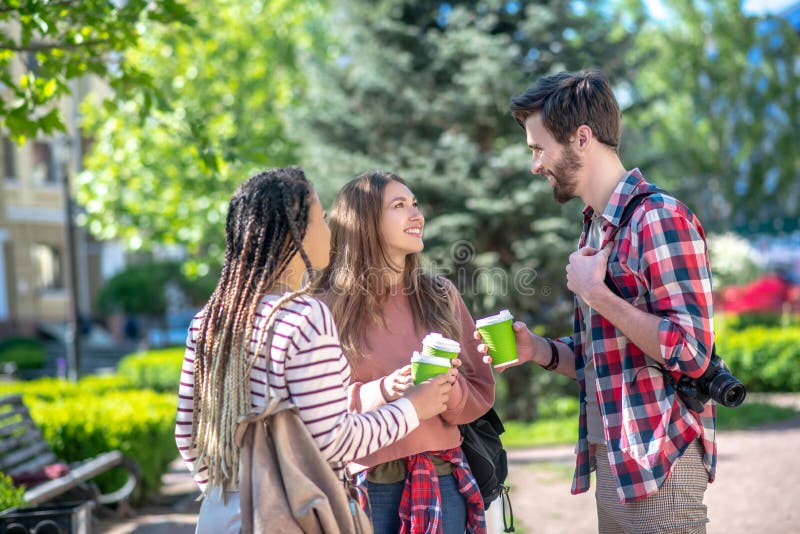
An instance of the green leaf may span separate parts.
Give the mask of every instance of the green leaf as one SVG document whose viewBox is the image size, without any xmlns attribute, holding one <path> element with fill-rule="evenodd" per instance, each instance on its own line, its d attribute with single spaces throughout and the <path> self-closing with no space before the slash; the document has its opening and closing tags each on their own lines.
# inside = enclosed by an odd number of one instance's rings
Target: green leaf
<svg viewBox="0 0 800 534">
<path fill-rule="evenodd" d="M 86 172 L 77 180 L 79 198 L 92 206 L 87 211 L 87 225 L 97 236 L 118 235 L 147 248 L 156 243 L 177 243 L 198 254 L 219 254 L 224 245 L 224 211 L 233 188 L 253 170 L 270 165 L 287 165 L 296 161 L 295 143 L 287 139 L 284 110 L 301 102 L 304 77 L 295 60 L 307 42 L 316 42 L 317 35 L 309 35 L 306 22 L 322 13 L 309 8 L 322 3 L 230 4 L 204 0 L 193 5 L 194 28 L 177 30 L 147 23 L 138 48 L 126 55 L 125 68 L 111 83 L 118 96 L 115 106 L 96 107 L 88 111 L 85 127 L 97 140 L 85 162 Z M 162 3 L 161 7 L 179 16 L 180 3 Z M 213 257 L 201 256 L 198 261 L 212 264 Z M 186 218 L 196 218 L 196 223 L 187 229 Z M 275 54 L 277 48 L 288 53 Z"/>
<path fill-rule="evenodd" d="M 66 127 L 63 122 L 60 112 L 56 109 L 53 109 L 39 119 L 39 128 L 45 133 L 51 134 L 58 131 L 66 131 Z"/>
<path fill-rule="evenodd" d="M 164 2 L 144 2 L 137 0 L 120 3 L 92 0 L 68 3 L 39 1 L 23 2 L 16 0 L 12 2 L 5 1 L 0 11 L 0 21 L 17 20 L 20 30 L 18 36 L 4 34 L 0 39 L 0 44 L 9 48 L 0 52 L 0 79 L 7 88 L 28 101 L 25 111 L 29 117 L 21 117 L 19 109 L 12 114 L 7 106 L 0 109 L 0 121 L 9 131 L 11 137 L 35 136 L 39 132 L 50 133 L 63 127 L 63 120 L 50 115 L 42 119 L 35 118 L 48 112 L 56 99 L 67 91 L 67 81 L 83 76 L 89 71 L 102 79 L 109 80 L 108 59 L 114 56 L 123 57 L 137 48 L 139 37 L 135 29 L 138 23 L 148 20 L 148 13 Z M 191 22 L 191 18 L 184 4 L 172 0 L 168 3 L 169 9 L 161 9 L 157 22 L 149 22 L 154 28 Z M 37 75 L 30 71 L 24 73 L 18 83 L 9 83 L 7 66 L 13 61 L 26 66 L 31 45 L 44 43 L 53 47 L 36 52 Z M 127 94 L 135 94 L 135 88 L 131 87 Z M 39 84 L 37 78 L 46 80 Z"/>
<path fill-rule="evenodd" d="M 32 17 L 32 21 L 41 34 L 45 35 L 48 33 L 49 27 L 48 23 L 43 19 L 41 13 L 34 13 Z"/>
</svg>

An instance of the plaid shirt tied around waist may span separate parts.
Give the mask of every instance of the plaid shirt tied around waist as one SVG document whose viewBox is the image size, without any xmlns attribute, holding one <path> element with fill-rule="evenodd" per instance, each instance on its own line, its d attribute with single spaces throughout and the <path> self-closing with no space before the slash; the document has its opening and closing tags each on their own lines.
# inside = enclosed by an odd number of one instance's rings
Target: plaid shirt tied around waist
<svg viewBox="0 0 800 534">
<path fill-rule="evenodd" d="M 467 512 L 467 532 L 473 534 L 486 534 L 486 530 L 483 501 L 479 489 L 460 448 L 417 454 L 405 458 L 408 471 L 400 504 L 399 515 L 401 522 L 400 534 L 439 534 L 443 531 L 442 516 L 442 504 L 437 472 L 428 455 L 432 454 L 454 465 L 453 475 L 456 480 L 459 492 L 465 497 Z"/>
<path fill-rule="evenodd" d="M 704 449 L 703 461 L 713 482 L 716 465 L 715 410 L 713 400 L 699 417 L 686 407 L 658 370 L 646 366 L 658 364 L 647 356 L 608 321 L 590 309 L 591 336 L 587 336 L 583 313 L 576 300 L 574 307 L 574 336 L 560 339 L 574 350 L 580 405 L 576 466 L 572 494 L 586 492 L 590 486 L 590 472 L 594 469 L 593 452 L 587 439 L 585 364 L 586 342 L 590 340 L 597 377 L 597 399 L 602 417 L 609 460 L 621 502 L 632 502 L 656 493 L 666 479 L 673 464 L 693 440 L 700 438 Z M 624 298 L 638 308 L 660 317 L 659 338 L 664 366 L 678 378 L 682 373 L 697 378 L 706 370 L 714 342 L 711 276 L 703 230 L 700 223 L 687 207 L 669 195 L 656 193 L 644 199 L 625 228 L 620 229 L 608 262 L 608 271 Z M 619 182 L 602 214 L 603 244 L 619 224 L 624 207 L 633 196 L 653 188 L 635 168 Z M 584 210 L 585 221 L 591 218 L 594 211 L 588 205 Z M 582 233 L 579 246 L 584 246 L 587 236 Z"/>
</svg>

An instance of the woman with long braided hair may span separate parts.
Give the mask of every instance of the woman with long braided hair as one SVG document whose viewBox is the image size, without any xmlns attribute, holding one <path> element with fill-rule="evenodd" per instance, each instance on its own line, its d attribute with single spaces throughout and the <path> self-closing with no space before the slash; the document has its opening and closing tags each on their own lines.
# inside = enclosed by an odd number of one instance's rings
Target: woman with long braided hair
<svg viewBox="0 0 800 534">
<path fill-rule="evenodd" d="M 430 276 L 420 268 L 425 219 L 408 184 L 390 171 L 367 171 L 344 186 L 335 200 L 331 216 L 332 244 L 331 262 L 319 284 L 341 333 L 341 340 L 354 374 L 349 391 L 352 410 L 364 411 L 383 406 L 407 395 L 411 382 L 408 353 L 420 349 L 426 333 L 437 332 L 460 344 L 460 356 L 452 362 L 458 366 L 458 377 L 444 412 L 423 422 L 420 427 L 401 440 L 352 463 L 349 471 L 366 473 L 375 534 L 424 531 L 437 534 L 486 532 L 482 497 L 459 445 L 462 440 L 458 425 L 472 421 L 487 412 L 494 402 L 494 380 L 490 366 L 484 364 L 473 337 L 474 321 L 454 285 L 442 277 Z"/>
<path fill-rule="evenodd" d="M 368 413 L 348 413 L 346 388 L 350 380 L 350 369 L 340 347 L 332 315 L 325 305 L 308 294 L 311 271 L 325 267 L 329 260 L 330 234 L 318 197 L 302 171 L 297 167 L 273 169 L 253 176 L 238 188 L 231 199 L 226 224 L 227 247 L 219 283 L 205 306 L 191 322 L 180 382 L 175 443 L 204 494 L 198 522 L 198 532 L 240 532 L 237 484 L 239 452 L 233 437 L 239 418 L 262 408 L 270 395 L 286 399 L 298 407 L 302 419 L 328 462 L 345 462 L 370 453 L 401 438 L 418 426 L 420 421 L 444 411 L 456 375 L 452 373 L 422 384 L 404 398 Z M 275 329 L 272 344 L 266 347 L 269 330 Z"/>
</svg>

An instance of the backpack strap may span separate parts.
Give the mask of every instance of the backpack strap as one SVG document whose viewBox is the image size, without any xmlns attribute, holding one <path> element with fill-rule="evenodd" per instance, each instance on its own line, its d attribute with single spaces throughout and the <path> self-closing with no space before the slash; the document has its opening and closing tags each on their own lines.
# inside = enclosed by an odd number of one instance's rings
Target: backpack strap
<svg viewBox="0 0 800 534">
<path fill-rule="evenodd" d="M 635 210 L 649 197 L 655 194 L 667 194 L 666 190 L 656 187 L 644 192 L 639 193 L 630 198 L 624 208 L 617 226 L 611 233 L 607 242 L 613 242 L 621 229 L 629 223 Z M 611 277 L 609 272 L 606 271 L 604 283 L 607 287 L 620 298 L 625 298 Z M 588 232 L 591 218 L 584 223 L 584 235 Z"/>
<path fill-rule="evenodd" d="M 620 217 L 620 220 L 616 228 L 612 232 L 609 238 L 609 241 L 613 240 L 618 232 L 630 221 L 636 208 L 643 203 L 645 199 L 655 194 L 669 194 L 667 191 L 656 186 L 646 191 L 637 194 L 630 198 L 623 211 Z"/>
</svg>

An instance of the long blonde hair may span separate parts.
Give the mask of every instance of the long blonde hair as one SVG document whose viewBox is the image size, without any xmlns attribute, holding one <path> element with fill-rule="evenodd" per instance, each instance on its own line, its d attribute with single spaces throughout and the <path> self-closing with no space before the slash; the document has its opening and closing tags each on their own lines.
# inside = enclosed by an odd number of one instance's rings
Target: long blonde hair
<svg viewBox="0 0 800 534">
<path fill-rule="evenodd" d="M 253 348 L 258 310 L 264 296 L 276 286 L 278 279 L 296 253 L 300 254 L 309 270 L 312 265 L 302 246 L 308 223 L 312 188 L 301 169 L 294 167 L 266 171 L 252 177 L 238 188 L 230 201 L 226 224 L 226 245 L 225 260 L 219 281 L 205 308 L 197 336 L 195 358 L 192 439 L 199 451 L 196 464 L 199 468 L 205 462 L 208 469 L 208 485 L 206 491 L 218 485 L 228 491 L 238 478 L 239 450 L 233 441 L 238 419 L 251 411 L 250 373 L 256 357 L 265 349 L 267 335 L 282 304 L 308 291 L 309 287 L 284 295 L 274 305 L 259 332 Z"/>
<path fill-rule="evenodd" d="M 340 342 L 348 359 L 353 362 L 362 355 L 366 340 L 364 333 L 370 322 L 385 327 L 383 308 L 391 292 L 400 290 L 409 296 L 415 329 L 422 334 L 423 330 L 437 331 L 448 337 L 456 339 L 460 338 L 460 327 L 449 285 L 442 279 L 423 273 L 421 255 L 417 253 L 406 255 L 401 288 L 389 287 L 387 275 L 392 271 L 380 231 L 384 192 L 388 183 L 395 182 L 407 185 L 400 177 L 390 172 L 376 170 L 363 173 L 343 187 L 335 200 L 330 217 L 331 239 L 331 262 L 322 277 L 318 288 L 326 292 L 326 298 L 339 332 Z"/>
</svg>

